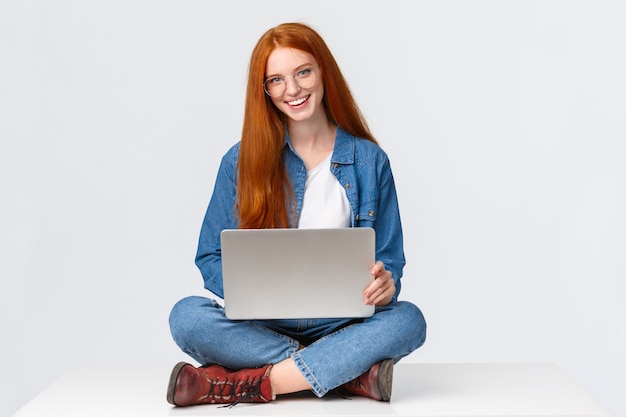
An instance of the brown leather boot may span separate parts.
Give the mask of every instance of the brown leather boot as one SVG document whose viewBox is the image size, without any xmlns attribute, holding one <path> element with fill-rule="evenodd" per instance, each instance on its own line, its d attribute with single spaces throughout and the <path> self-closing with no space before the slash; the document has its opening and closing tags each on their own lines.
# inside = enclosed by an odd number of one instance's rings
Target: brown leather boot
<svg viewBox="0 0 626 417">
<path fill-rule="evenodd" d="M 167 394 L 167 401 L 171 404 L 178 406 L 187 406 L 201 404 L 229 404 L 233 405 L 242 402 L 268 402 L 273 399 L 270 381 L 268 377 L 272 365 L 251 369 L 245 369 L 238 371 L 233 371 L 218 365 L 213 365 L 197 368 L 187 363 L 181 362 L 176 365 L 171 374 Z"/>
<path fill-rule="evenodd" d="M 348 393 L 371 398 L 380 401 L 390 401 L 392 388 L 393 370 L 394 359 L 387 359 L 376 364 L 368 371 L 351 381 L 340 386 L 342 390 Z"/>
</svg>

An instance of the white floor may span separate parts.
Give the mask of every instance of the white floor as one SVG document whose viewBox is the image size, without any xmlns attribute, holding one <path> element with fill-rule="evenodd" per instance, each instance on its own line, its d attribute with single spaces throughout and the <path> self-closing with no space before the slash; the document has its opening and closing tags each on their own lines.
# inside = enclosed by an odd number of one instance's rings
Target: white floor
<svg viewBox="0 0 626 417">
<path fill-rule="evenodd" d="M 400 364 L 394 368 L 394 382 L 391 403 L 386 403 L 355 397 L 344 399 L 332 394 L 320 399 L 308 393 L 283 396 L 268 404 L 240 404 L 230 409 L 209 405 L 181 408 L 172 407 L 165 400 L 166 388 L 171 368 L 155 367 L 98 367 L 78 368 L 68 373 L 16 413 L 13 417 L 47 417 L 144 416 L 148 417 L 171 416 L 327 416 L 475 416 L 515 416 L 610 417 L 609 413 L 583 389 L 553 364 Z"/>
</svg>

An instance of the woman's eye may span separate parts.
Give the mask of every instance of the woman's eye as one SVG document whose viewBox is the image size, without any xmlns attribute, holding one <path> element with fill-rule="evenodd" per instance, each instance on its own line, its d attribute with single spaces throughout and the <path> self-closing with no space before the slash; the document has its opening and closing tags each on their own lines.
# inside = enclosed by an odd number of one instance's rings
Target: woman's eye
<svg viewBox="0 0 626 417">
<path fill-rule="evenodd" d="M 271 77 L 273 78 L 269 78 L 266 82 L 270 84 L 277 84 L 281 82 L 282 82 L 282 78 L 278 77 Z"/>
<path fill-rule="evenodd" d="M 309 69 L 305 69 L 298 71 L 295 76 L 299 78 L 308 76 L 310 74 L 311 70 Z"/>
</svg>

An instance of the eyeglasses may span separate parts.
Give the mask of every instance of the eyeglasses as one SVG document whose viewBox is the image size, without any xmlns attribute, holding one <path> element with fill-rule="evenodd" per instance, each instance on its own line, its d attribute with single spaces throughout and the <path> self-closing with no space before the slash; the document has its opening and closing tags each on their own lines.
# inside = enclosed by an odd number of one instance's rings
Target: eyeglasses
<svg viewBox="0 0 626 417">
<path fill-rule="evenodd" d="M 285 92 L 287 79 L 292 78 L 297 86 L 304 89 L 308 89 L 313 88 L 316 82 L 316 70 L 310 68 L 306 68 L 300 70 L 291 76 L 281 77 L 277 76 L 266 79 L 264 83 L 264 89 L 267 94 L 272 97 L 276 97 L 280 96 Z"/>
</svg>

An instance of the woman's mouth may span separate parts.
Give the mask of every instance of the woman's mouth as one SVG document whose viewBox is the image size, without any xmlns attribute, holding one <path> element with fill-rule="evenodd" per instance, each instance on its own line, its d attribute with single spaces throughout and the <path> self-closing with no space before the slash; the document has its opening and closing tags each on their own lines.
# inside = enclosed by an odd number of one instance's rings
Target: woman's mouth
<svg viewBox="0 0 626 417">
<path fill-rule="evenodd" d="M 301 105 L 307 101 L 310 97 L 310 94 L 309 96 L 303 97 L 292 101 L 288 101 L 287 103 L 289 106 L 296 107 Z"/>
</svg>

